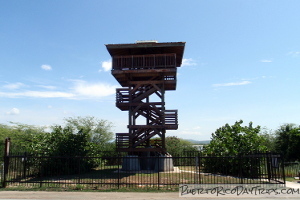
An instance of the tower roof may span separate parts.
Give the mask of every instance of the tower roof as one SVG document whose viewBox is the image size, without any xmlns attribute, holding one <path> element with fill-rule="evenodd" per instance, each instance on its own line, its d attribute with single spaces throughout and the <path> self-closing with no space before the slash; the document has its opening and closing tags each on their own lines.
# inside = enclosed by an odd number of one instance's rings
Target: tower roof
<svg viewBox="0 0 300 200">
<path fill-rule="evenodd" d="M 175 42 L 159 43 L 152 41 L 144 41 L 146 42 L 141 42 L 126 44 L 106 44 L 106 47 L 111 56 L 122 56 L 137 55 L 158 54 L 164 54 L 175 53 L 176 55 L 176 64 L 178 67 L 181 65 L 184 51 L 185 43 L 186 42 Z"/>
</svg>

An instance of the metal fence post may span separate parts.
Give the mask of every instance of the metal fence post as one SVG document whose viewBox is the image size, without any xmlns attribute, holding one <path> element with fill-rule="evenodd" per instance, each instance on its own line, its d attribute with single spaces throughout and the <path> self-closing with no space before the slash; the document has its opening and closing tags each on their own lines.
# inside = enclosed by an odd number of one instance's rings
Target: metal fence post
<svg viewBox="0 0 300 200">
<path fill-rule="evenodd" d="M 267 169 L 268 181 L 270 184 L 271 180 L 271 170 L 270 161 L 269 154 L 267 153 L 265 153 L 266 157 Z"/>
<path fill-rule="evenodd" d="M 199 152 L 197 156 L 198 160 L 196 161 L 198 161 L 197 165 L 198 163 L 198 182 L 195 184 L 201 184 L 202 183 L 201 180 L 201 158 L 199 154 Z"/>
<path fill-rule="evenodd" d="M 6 138 L 5 141 L 4 157 L 4 168 L 3 177 L 3 181 L 2 185 L 4 189 L 6 187 L 6 183 L 8 172 L 9 163 L 9 159 L 8 155 L 9 157 L 10 145 L 10 138 Z"/>
<path fill-rule="evenodd" d="M 25 180 L 26 176 L 27 164 L 27 152 L 24 152 L 24 157 L 23 164 L 24 162 L 23 167 L 23 177 Z"/>
<path fill-rule="evenodd" d="M 243 177 L 244 179 L 243 175 L 242 169 L 243 170 L 242 168 L 244 163 L 243 164 L 242 158 L 245 157 L 240 154 L 238 154 L 237 159 L 238 157 L 239 172 L 238 172 L 240 180 L 240 184 L 243 184 Z"/>
<path fill-rule="evenodd" d="M 79 156 L 78 158 L 78 162 L 77 160 L 78 164 L 78 181 L 77 179 L 79 185 L 81 182 L 81 161 Z"/>
<path fill-rule="evenodd" d="M 120 171 L 121 157 L 120 153 L 118 153 L 117 161 L 118 165 L 117 164 L 118 168 L 118 181 L 117 186 L 118 184 L 118 189 L 120 189 Z"/>
<path fill-rule="evenodd" d="M 157 153 L 158 165 L 158 191 L 160 188 L 160 157 Z"/>
<path fill-rule="evenodd" d="M 283 154 L 279 154 L 281 159 L 280 158 L 281 162 L 281 166 L 282 174 L 281 173 L 283 180 L 284 187 L 286 184 L 285 172 L 284 167 L 284 159 Z M 299 179 L 300 177 L 300 171 L 299 173 Z"/>
</svg>

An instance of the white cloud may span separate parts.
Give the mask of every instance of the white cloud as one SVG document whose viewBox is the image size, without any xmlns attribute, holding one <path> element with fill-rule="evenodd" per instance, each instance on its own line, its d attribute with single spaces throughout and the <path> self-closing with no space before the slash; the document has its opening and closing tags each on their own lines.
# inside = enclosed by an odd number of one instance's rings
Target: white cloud
<svg viewBox="0 0 300 200">
<path fill-rule="evenodd" d="M 60 98 L 58 97 L 66 98 L 70 98 L 74 97 L 74 94 L 65 92 L 53 91 L 54 92 L 44 91 L 29 91 L 25 93 L 27 96 L 32 97 L 50 98 Z"/>
<path fill-rule="evenodd" d="M 192 58 L 188 58 L 187 60 L 187 58 L 183 58 L 182 61 L 182 65 L 180 66 L 192 66 L 196 65 L 196 63 Z"/>
<path fill-rule="evenodd" d="M 63 110 L 62 113 L 64 115 L 74 115 L 74 112 L 66 110 Z"/>
<path fill-rule="evenodd" d="M 104 71 L 108 71 L 112 69 L 112 61 L 108 60 L 110 61 L 103 61 L 101 65 L 101 66 L 104 70 Z M 103 71 L 102 70 L 100 68 L 99 72 Z"/>
<path fill-rule="evenodd" d="M 110 85 L 103 83 L 88 83 L 86 82 L 81 80 L 77 80 L 76 82 L 75 80 L 75 86 L 73 89 L 75 94 L 79 96 L 94 97 L 103 97 L 115 94 L 115 90 L 117 86 Z"/>
<path fill-rule="evenodd" d="M 61 92 L 55 91 L 51 92 L 47 91 L 23 91 L 25 92 L 11 93 L 0 92 L 0 97 L 16 98 L 25 97 L 43 98 L 70 98 L 74 97 L 74 94 L 65 92 Z"/>
<path fill-rule="evenodd" d="M 294 57 L 299 57 L 300 55 L 300 51 L 292 51 L 290 52 L 286 55 L 290 55 Z"/>
<path fill-rule="evenodd" d="M 72 85 L 68 91 L 56 91 L 56 86 L 40 85 L 36 85 L 45 90 L 25 90 L 21 91 L 13 92 L 0 91 L 0 97 L 11 98 L 22 98 L 26 97 L 33 98 L 64 98 L 71 99 L 94 98 L 99 98 L 109 96 L 115 94 L 115 89 L 119 86 L 111 85 L 99 82 L 94 83 L 90 83 L 82 80 L 70 80 L 72 83 Z M 21 84 L 11 84 L 6 86 L 6 88 L 18 88 Z"/>
<path fill-rule="evenodd" d="M 260 60 L 260 62 L 269 63 L 274 62 L 270 59 L 264 59 Z"/>
<path fill-rule="evenodd" d="M 195 130 L 198 130 L 203 129 L 199 126 L 194 127 L 191 129 Z"/>
<path fill-rule="evenodd" d="M 25 86 L 25 84 L 18 82 L 17 83 L 13 83 L 4 85 L 3 88 L 10 89 L 18 89 Z"/>
<path fill-rule="evenodd" d="M 39 87 L 51 90 L 57 89 L 55 88 L 57 87 L 53 86 L 48 85 L 50 86 L 46 85 L 36 85 Z"/>
<path fill-rule="evenodd" d="M 217 84 L 213 84 L 213 87 L 220 87 L 231 86 L 246 85 L 252 83 L 249 81 L 242 81 L 240 82 L 235 82 L 227 83 Z"/>
<path fill-rule="evenodd" d="M 42 64 L 41 69 L 48 71 L 52 70 L 52 67 L 49 65 L 43 65 Z"/>
<path fill-rule="evenodd" d="M 13 108 L 9 111 L 5 113 L 8 115 L 16 115 L 20 114 L 20 110 L 17 108 Z"/>
</svg>

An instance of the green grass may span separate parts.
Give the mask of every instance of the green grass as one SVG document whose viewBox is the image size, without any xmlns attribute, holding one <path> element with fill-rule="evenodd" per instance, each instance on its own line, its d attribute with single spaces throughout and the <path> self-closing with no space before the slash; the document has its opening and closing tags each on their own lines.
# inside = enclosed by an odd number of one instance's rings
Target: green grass
<svg viewBox="0 0 300 200">
<path fill-rule="evenodd" d="M 286 177 L 286 181 L 294 182 L 298 182 L 296 183 L 300 182 L 300 180 L 298 179 L 293 178 L 295 177 Z"/>
</svg>

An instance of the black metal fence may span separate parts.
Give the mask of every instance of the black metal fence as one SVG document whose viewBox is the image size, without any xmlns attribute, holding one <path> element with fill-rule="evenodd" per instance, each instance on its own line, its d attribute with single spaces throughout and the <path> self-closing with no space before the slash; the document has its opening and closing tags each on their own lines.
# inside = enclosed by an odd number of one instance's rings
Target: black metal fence
<svg viewBox="0 0 300 200">
<path fill-rule="evenodd" d="M 299 177 L 300 175 L 300 162 L 285 162 L 284 165 L 285 172 L 285 176 L 290 177 Z"/>
<path fill-rule="evenodd" d="M 21 153 L 7 154 L 4 158 L 4 169 L 2 175 L 2 187 L 24 187 L 28 188 L 43 187 L 51 187 L 65 189 L 86 189 L 101 190 L 127 188 L 146 188 L 177 190 L 179 184 L 285 184 L 284 170 L 283 161 L 281 156 L 267 153 L 244 156 L 228 157 L 205 156 L 198 152 L 190 152 L 180 156 L 167 157 L 157 156 L 146 157 L 140 156 L 127 156 L 119 154 L 111 155 L 108 151 L 104 156 L 100 157 L 39 156 L 28 153 Z M 95 163 L 95 158 L 98 164 L 98 167 L 91 167 L 88 163 Z M 167 169 L 162 165 L 168 165 Z"/>
</svg>

